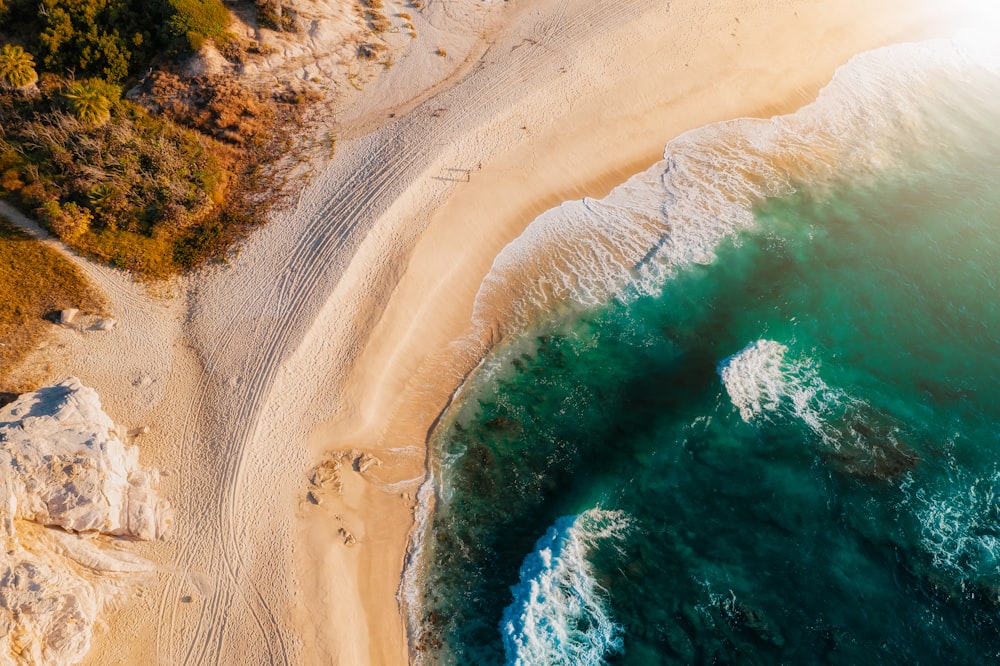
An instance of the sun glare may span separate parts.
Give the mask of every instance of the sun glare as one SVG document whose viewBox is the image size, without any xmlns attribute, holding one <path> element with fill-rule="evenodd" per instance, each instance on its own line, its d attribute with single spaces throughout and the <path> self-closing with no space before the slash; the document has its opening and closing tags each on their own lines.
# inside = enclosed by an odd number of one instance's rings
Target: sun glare
<svg viewBox="0 0 1000 666">
<path fill-rule="evenodd" d="M 1000 0 L 959 0 L 955 4 L 969 23 L 969 28 L 1000 31 Z"/>
</svg>

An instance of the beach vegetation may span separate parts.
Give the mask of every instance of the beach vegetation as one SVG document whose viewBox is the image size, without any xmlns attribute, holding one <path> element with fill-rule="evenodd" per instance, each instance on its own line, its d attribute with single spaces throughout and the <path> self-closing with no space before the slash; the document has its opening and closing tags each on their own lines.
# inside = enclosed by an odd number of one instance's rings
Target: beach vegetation
<svg viewBox="0 0 1000 666">
<path fill-rule="evenodd" d="M 388 50 L 384 45 L 377 43 L 367 42 L 359 45 L 357 51 L 358 57 L 363 60 L 370 61 L 376 61 Z"/>
<path fill-rule="evenodd" d="M 99 79 L 91 79 L 72 83 L 64 93 L 64 97 L 69 100 L 71 109 L 78 120 L 85 125 L 93 127 L 100 126 L 110 120 L 112 103 L 119 101 L 120 89 Z"/>
<path fill-rule="evenodd" d="M 258 25 L 262 27 L 277 31 L 292 32 L 297 31 L 296 18 L 295 13 L 288 8 L 284 6 L 282 0 L 257 0 L 255 5 Z"/>
<path fill-rule="evenodd" d="M 9 86 L 16 88 L 24 88 L 35 83 L 38 78 L 34 65 L 34 58 L 19 45 L 5 44 L 0 50 L 0 79 Z"/>
<path fill-rule="evenodd" d="M 225 256 L 232 244 L 251 227 L 274 198 L 268 194 L 262 165 L 277 158 L 283 148 L 275 119 L 293 116 L 315 95 L 270 95 L 252 90 L 227 77 L 182 75 L 179 59 L 211 39 L 228 60 L 239 62 L 258 47 L 226 31 L 231 17 L 220 0 L 0 0 L 0 161 L 0 194 L 80 253 L 147 278 L 164 277 Z M 7 35 L 17 35 L 17 43 L 5 43 Z M 122 97 L 123 86 L 131 89 L 129 100 Z M 31 96 L 20 93 L 31 86 Z"/>
<path fill-rule="evenodd" d="M 32 238 L 5 219 L 0 216 L 0 297 L 4 302 L 4 307 L 0 308 L 0 382 L 0 390 L 18 392 L 32 388 L 10 384 L 9 374 L 38 344 L 52 324 L 45 318 L 62 309 L 74 308 L 92 314 L 104 314 L 106 306 L 101 294 L 73 264 L 55 250 Z"/>
<path fill-rule="evenodd" d="M 80 253 L 148 278 L 164 277 L 225 255 L 230 245 L 254 224 L 265 198 L 250 196 L 261 186 L 259 165 L 272 158 L 278 148 L 272 141 L 273 107 L 231 80 L 204 78 L 194 82 L 163 72 L 151 78 L 139 99 L 152 106 L 159 99 L 156 115 L 133 101 L 119 99 L 120 89 L 100 80 L 67 81 L 42 78 L 39 94 L 28 98 L 11 91 L 0 91 L 0 195 L 37 219 Z"/>
<path fill-rule="evenodd" d="M 176 47 L 184 50 L 185 45 L 189 51 L 198 51 L 207 40 L 219 37 L 224 33 L 230 21 L 229 13 L 220 0 L 170 0 L 170 5 L 173 11 L 168 23 L 168 28 Z"/>
<path fill-rule="evenodd" d="M 112 83 L 118 83 L 142 66 L 163 48 L 166 38 L 162 26 L 169 23 L 172 10 L 164 0 L 42 0 L 38 3 L 29 3 L 22 0 L 12 0 L 11 22 L 23 29 L 20 33 L 28 36 L 29 48 L 34 45 L 46 71 L 57 73 L 72 71 L 78 76 L 99 77 Z"/>
<path fill-rule="evenodd" d="M 219 52 L 226 60 L 235 64 L 241 64 L 245 62 L 249 54 L 257 49 L 257 44 L 243 39 L 231 32 L 226 32 L 222 33 L 212 40 Z"/>
</svg>

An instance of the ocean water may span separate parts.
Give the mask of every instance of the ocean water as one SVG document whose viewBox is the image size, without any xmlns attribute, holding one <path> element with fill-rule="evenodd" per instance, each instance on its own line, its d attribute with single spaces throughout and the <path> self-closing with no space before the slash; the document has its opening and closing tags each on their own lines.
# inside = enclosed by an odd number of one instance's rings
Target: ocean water
<svg viewBox="0 0 1000 666">
<path fill-rule="evenodd" d="M 466 383 L 432 435 L 433 478 L 423 490 L 427 518 L 411 568 L 411 638 L 419 662 L 439 664 L 860 664 L 1000 664 L 1000 59 L 990 43 L 971 39 L 894 47 L 858 56 L 838 73 L 816 103 L 788 117 L 712 125 L 668 143 L 664 160 L 600 201 L 572 202 L 541 217 L 498 258 L 477 300 L 476 323 L 503 333 L 503 339 Z"/>
</svg>

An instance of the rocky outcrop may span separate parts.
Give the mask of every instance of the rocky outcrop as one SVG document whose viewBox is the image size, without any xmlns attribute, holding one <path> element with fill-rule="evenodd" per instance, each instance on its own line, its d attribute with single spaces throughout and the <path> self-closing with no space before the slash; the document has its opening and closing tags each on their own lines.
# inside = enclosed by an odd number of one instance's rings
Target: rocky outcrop
<svg viewBox="0 0 1000 666">
<path fill-rule="evenodd" d="M 79 662 L 89 649 L 93 626 L 105 602 L 139 574 L 151 571 L 152 565 L 123 549 L 110 535 L 154 540 L 168 534 L 172 520 L 171 507 L 157 495 L 158 472 L 140 467 L 137 447 L 125 445 L 117 427 L 102 409 L 97 393 L 72 377 L 59 384 L 20 397 L 0 410 L 0 585 L 0 663 L 46 664 Z"/>
<path fill-rule="evenodd" d="M 343 494 L 342 468 L 346 461 L 354 471 L 364 474 L 373 467 L 382 467 L 382 460 L 370 453 L 351 448 L 350 450 L 332 451 L 314 468 L 310 476 L 310 485 L 315 489 L 331 488 L 338 495 Z M 314 492 L 309 491 L 313 498 L 312 503 L 319 504 L 318 497 Z"/>
<path fill-rule="evenodd" d="M 6 525 L 12 517 L 75 532 L 98 532 L 109 535 L 130 536 L 147 540 L 163 537 L 168 530 L 172 519 L 169 505 L 157 497 L 155 490 L 159 480 L 157 471 L 143 469 L 138 462 L 139 449 L 123 443 L 113 422 L 103 411 L 96 392 L 72 378 L 59 384 L 24 395 L 0 411 L 0 516 Z"/>
</svg>

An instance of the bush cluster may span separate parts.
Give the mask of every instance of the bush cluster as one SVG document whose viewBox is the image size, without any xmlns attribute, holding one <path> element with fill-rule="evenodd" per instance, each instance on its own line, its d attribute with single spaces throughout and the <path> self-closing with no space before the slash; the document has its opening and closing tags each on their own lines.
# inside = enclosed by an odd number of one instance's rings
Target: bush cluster
<svg viewBox="0 0 1000 666">
<path fill-rule="evenodd" d="M 246 197 L 263 154 L 273 115 L 270 105 L 232 81 L 181 78 L 171 73 L 170 57 L 197 50 L 209 39 L 243 52 L 237 40 L 225 32 L 231 16 L 219 0 L 0 0 L 0 194 L 36 217 L 80 252 L 145 276 L 162 276 L 193 267 L 209 258 L 221 256 L 253 220 Z M 140 74 L 147 88 L 139 99 L 142 105 L 122 99 L 122 87 L 134 86 Z"/>
<path fill-rule="evenodd" d="M 174 40 L 182 40 L 190 50 L 195 51 L 199 50 L 206 40 L 219 37 L 225 32 L 229 22 L 229 16 L 228 12 L 219 0 L 170 0 L 170 5 L 173 11 L 169 21 L 169 30 Z"/>
<path fill-rule="evenodd" d="M 176 261 L 173 249 L 210 218 L 219 216 L 236 165 L 233 151 L 212 139 L 163 118 L 157 118 L 90 81 L 83 81 L 64 87 L 43 86 L 41 94 L 28 99 L 7 91 L 0 100 L 0 122 L 6 130 L 0 142 L 0 193 L 30 211 L 70 245 L 87 254 L 141 274 L 165 275 L 206 258 L 186 255 L 183 261 Z M 104 122 L 94 122 L 81 111 L 79 116 L 69 111 L 86 99 L 88 111 L 104 116 Z"/>
<path fill-rule="evenodd" d="M 0 24 L 9 36 L 16 36 L 28 52 L 35 55 L 43 71 L 62 74 L 72 71 L 77 77 L 96 77 L 112 83 L 119 83 L 142 70 L 159 54 L 196 51 L 206 40 L 221 36 L 229 24 L 229 14 L 220 0 L 0 0 Z"/>
</svg>

